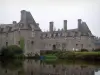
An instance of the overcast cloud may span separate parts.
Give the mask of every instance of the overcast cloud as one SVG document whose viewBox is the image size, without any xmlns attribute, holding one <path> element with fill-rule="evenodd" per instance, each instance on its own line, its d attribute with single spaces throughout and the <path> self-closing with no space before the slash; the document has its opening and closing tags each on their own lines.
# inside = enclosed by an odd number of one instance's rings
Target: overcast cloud
<svg viewBox="0 0 100 75">
<path fill-rule="evenodd" d="M 54 21 L 54 26 L 55 24 L 56 29 L 61 28 L 59 29 L 63 28 L 63 20 L 68 20 L 68 29 L 78 28 L 77 27 L 77 19 L 81 18 L 82 20 L 86 22 L 93 34 L 97 36 L 100 36 L 100 7 L 100 0 L 0 0 L 0 24 L 4 23 L 8 24 L 15 20 L 15 21 L 19 22 L 20 18 L 20 11 L 22 10 L 26 10 L 31 12 L 33 16 L 33 17 L 36 21 L 37 22 L 40 24 L 40 28 L 43 30 L 48 30 L 49 28 L 49 23 L 50 21 Z"/>
</svg>

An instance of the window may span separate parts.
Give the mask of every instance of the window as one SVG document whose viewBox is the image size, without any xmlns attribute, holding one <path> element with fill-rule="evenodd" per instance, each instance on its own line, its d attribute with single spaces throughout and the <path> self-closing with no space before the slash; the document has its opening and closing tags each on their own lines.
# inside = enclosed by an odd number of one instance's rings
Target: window
<svg viewBox="0 0 100 75">
<path fill-rule="evenodd" d="M 62 36 L 62 33 L 60 33 L 60 36 Z"/>
<path fill-rule="evenodd" d="M 82 49 L 83 48 L 83 44 L 81 44 Z"/>
<path fill-rule="evenodd" d="M 89 47 L 91 47 L 91 44 L 89 44 Z"/>
<path fill-rule="evenodd" d="M 74 36 L 77 37 L 78 36 L 78 32 L 75 32 Z"/>
<path fill-rule="evenodd" d="M 46 37 L 49 35 L 45 34 L 45 38 Z"/>
<path fill-rule="evenodd" d="M 53 37 L 53 34 L 51 34 L 51 37 Z"/>
<path fill-rule="evenodd" d="M 62 49 L 65 49 L 66 45 L 66 43 L 62 43 Z"/>
<path fill-rule="evenodd" d="M 8 33 L 6 33 L 6 37 L 8 37 Z"/>
<path fill-rule="evenodd" d="M 33 31 L 32 33 L 32 37 L 35 37 L 35 33 Z"/>
<path fill-rule="evenodd" d="M 64 33 L 62 33 L 62 36 L 64 36 Z"/>
<path fill-rule="evenodd" d="M 41 33 L 40 38 L 43 38 L 43 34 L 42 35 Z"/>
<path fill-rule="evenodd" d="M 57 36 L 55 35 L 57 34 L 53 33 L 53 37 Z"/>
<path fill-rule="evenodd" d="M 21 29 L 23 26 L 22 22 L 20 25 Z"/>
<path fill-rule="evenodd" d="M 60 37 L 60 33 L 58 33 L 59 38 Z"/>
<path fill-rule="evenodd" d="M 77 48 L 78 44 L 76 44 L 76 46 Z"/>
<path fill-rule="evenodd" d="M 18 29 L 19 33 L 20 31 L 20 26 Z"/>
<path fill-rule="evenodd" d="M 58 37 L 58 33 L 56 33 L 56 37 Z"/>
<path fill-rule="evenodd" d="M 8 46 L 8 42 L 6 42 L 6 46 Z"/>
<path fill-rule="evenodd" d="M 32 46 L 34 43 L 34 41 L 31 41 Z"/>
<path fill-rule="evenodd" d="M 48 45 L 51 46 L 51 44 Z"/>
</svg>

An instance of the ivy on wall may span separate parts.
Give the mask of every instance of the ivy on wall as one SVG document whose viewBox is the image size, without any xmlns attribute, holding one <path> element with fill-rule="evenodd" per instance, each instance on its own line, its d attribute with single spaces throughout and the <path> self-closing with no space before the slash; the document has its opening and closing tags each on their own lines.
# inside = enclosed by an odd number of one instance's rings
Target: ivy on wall
<svg viewBox="0 0 100 75">
<path fill-rule="evenodd" d="M 21 49 L 25 50 L 24 49 L 25 45 L 24 37 L 20 37 L 20 45 Z"/>
</svg>

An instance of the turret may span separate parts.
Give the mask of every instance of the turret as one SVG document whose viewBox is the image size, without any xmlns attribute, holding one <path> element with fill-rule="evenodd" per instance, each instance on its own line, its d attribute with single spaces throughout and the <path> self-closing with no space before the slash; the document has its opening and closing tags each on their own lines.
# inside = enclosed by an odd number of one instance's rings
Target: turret
<svg viewBox="0 0 100 75">
<path fill-rule="evenodd" d="M 49 31 L 52 32 L 53 32 L 53 26 L 54 22 L 49 22 Z"/>
<path fill-rule="evenodd" d="M 64 20 L 64 28 L 63 26 L 64 31 L 67 31 L 67 20 Z"/>
</svg>

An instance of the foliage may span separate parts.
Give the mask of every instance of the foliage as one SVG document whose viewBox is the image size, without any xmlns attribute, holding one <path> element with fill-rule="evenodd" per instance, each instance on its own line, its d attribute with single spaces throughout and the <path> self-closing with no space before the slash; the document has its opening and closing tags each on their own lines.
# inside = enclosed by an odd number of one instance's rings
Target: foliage
<svg viewBox="0 0 100 75">
<path fill-rule="evenodd" d="M 34 57 L 35 58 L 39 58 L 40 56 L 36 53 Z"/>
<path fill-rule="evenodd" d="M 24 49 L 24 37 L 21 37 L 20 40 L 20 45 L 21 49 L 25 50 Z"/>
<path fill-rule="evenodd" d="M 13 59 L 9 59 L 5 60 L 3 59 L 1 60 L 0 58 L 0 64 L 1 68 L 6 69 L 12 70 L 12 71 L 21 69 L 23 65 L 23 60 L 15 59 L 17 60 Z"/>
<path fill-rule="evenodd" d="M 54 55 L 48 54 L 50 55 L 45 55 L 44 58 L 47 59 L 57 59 L 57 57 L 58 56 Z"/>
<path fill-rule="evenodd" d="M 1 57 L 8 58 L 10 57 L 11 58 L 18 56 L 24 55 L 23 54 L 23 50 L 19 47 L 15 45 L 11 45 L 7 47 L 3 47 L 0 51 L 1 55 Z"/>
<path fill-rule="evenodd" d="M 50 55 L 51 54 L 51 56 L 55 56 L 54 55 L 58 57 L 60 59 L 67 59 L 71 60 L 69 59 L 74 60 L 91 60 L 89 61 L 94 60 L 100 60 L 100 52 L 87 52 L 87 50 L 83 50 L 83 52 L 77 52 L 69 51 L 71 52 L 63 51 L 59 51 L 55 53 L 51 53 L 45 55 Z"/>
<path fill-rule="evenodd" d="M 86 49 L 81 49 L 81 52 L 88 52 L 88 50 Z"/>
<path fill-rule="evenodd" d="M 96 52 L 99 52 L 100 50 L 100 48 L 98 48 L 92 51 Z"/>
</svg>

